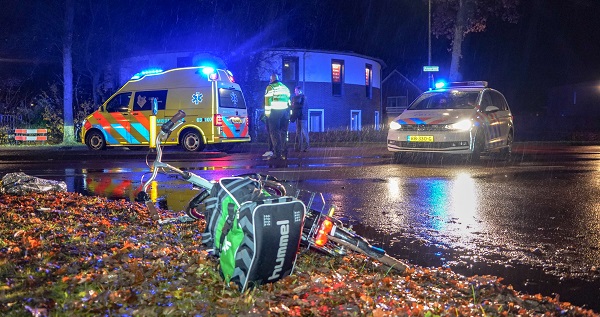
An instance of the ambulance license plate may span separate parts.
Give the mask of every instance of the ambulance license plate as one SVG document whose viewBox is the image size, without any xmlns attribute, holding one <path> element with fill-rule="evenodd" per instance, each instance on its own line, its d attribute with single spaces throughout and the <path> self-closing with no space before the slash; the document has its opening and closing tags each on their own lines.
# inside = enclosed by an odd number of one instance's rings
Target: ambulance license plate
<svg viewBox="0 0 600 317">
<path fill-rule="evenodd" d="M 434 140 L 433 136 L 408 136 L 407 139 L 408 142 L 434 142 Z"/>
</svg>

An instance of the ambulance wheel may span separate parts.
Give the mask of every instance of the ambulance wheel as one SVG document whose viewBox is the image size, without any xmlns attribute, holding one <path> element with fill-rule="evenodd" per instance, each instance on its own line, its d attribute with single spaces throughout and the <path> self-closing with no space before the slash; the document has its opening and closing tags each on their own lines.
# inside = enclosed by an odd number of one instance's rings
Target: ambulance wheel
<svg viewBox="0 0 600 317">
<path fill-rule="evenodd" d="M 104 137 L 101 132 L 95 130 L 91 130 L 93 131 L 88 132 L 85 137 L 85 143 L 90 150 L 104 150 L 106 147 L 106 141 Z"/>
<path fill-rule="evenodd" d="M 182 148 L 190 152 L 202 151 L 206 147 L 201 136 L 197 131 L 191 130 L 183 131 L 180 141 Z"/>
</svg>

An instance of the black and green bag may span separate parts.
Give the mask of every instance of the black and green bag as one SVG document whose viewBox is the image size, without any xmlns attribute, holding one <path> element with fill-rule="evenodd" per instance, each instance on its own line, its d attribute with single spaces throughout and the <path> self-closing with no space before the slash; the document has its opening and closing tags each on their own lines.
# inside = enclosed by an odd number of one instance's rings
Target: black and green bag
<svg viewBox="0 0 600 317">
<path fill-rule="evenodd" d="M 214 254 L 219 257 L 221 273 L 226 282 L 232 281 L 237 284 L 242 292 L 253 286 L 277 281 L 293 272 L 302 232 L 305 212 L 305 206 L 301 201 L 289 196 L 280 197 L 269 195 L 261 189 L 261 185 L 256 179 L 235 177 L 222 179 L 212 188 L 211 197 L 206 202 L 206 215 L 207 227 L 203 237 L 203 243 L 214 249 Z"/>
</svg>

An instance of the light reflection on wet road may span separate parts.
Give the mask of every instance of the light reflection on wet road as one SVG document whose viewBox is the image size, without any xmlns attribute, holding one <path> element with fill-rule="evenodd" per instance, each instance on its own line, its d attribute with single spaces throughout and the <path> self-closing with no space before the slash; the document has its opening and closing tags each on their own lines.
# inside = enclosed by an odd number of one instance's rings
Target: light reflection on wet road
<svg viewBox="0 0 600 317">
<path fill-rule="evenodd" d="M 266 173 L 289 181 L 300 188 L 324 193 L 328 201 L 338 206 L 339 215 L 354 225 L 356 231 L 375 241 L 391 254 L 423 266 L 448 266 L 462 274 L 488 274 L 501 276 L 518 290 L 547 295 L 557 292 L 565 300 L 600 311 L 600 162 L 598 146 L 550 156 L 543 153 L 524 153 L 515 163 L 485 162 L 476 166 L 440 161 L 422 161 L 405 164 L 390 164 L 388 158 L 378 154 L 342 156 L 327 160 L 320 157 L 291 160 L 285 165 L 274 165 L 242 153 L 227 157 L 200 161 L 182 161 L 174 164 L 211 179 L 251 172 Z M 109 163 L 90 163 L 61 168 L 59 164 L 30 166 L 29 175 L 65 180 L 70 190 L 131 200 L 149 174 L 147 165 L 123 158 Z M 166 175 L 159 175 L 160 185 L 155 196 L 171 209 L 178 210 L 195 194 L 184 181 Z M 6 163 L 0 171 L 10 171 Z M 27 173 L 27 168 L 20 164 L 19 168 Z"/>
<path fill-rule="evenodd" d="M 562 298 L 598 309 L 600 294 L 600 198 L 599 173 L 596 168 L 566 169 L 553 166 L 496 168 L 432 167 L 398 165 L 382 167 L 376 166 L 363 168 L 363 172 L 371 178 L 349 179 L 339 186 L 330 186 L 322 181 L 317 182 L 307 181 L 302 184 L 315 190 L 329 191 L 331 198 L 346 211 L 345 216 L 353 221 L 358 231 L 377 241 L 389 252 L 417 264 L 429 266 L 448 266 L 464 274 L 491 274 L 505 277 L 507 282 L 524 291 L 549 295 L 556 293 L 563 294 Z"/>
</svg>

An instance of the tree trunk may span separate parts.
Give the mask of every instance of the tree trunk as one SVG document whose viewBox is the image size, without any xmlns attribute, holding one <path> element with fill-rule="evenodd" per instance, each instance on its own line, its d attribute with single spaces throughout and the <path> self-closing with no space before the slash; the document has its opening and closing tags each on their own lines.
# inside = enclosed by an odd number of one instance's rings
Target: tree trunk
<svg viewBox="0 0 600 317">
<path fill-rule="evenodd" d="M 462 46 L 464 38 L 465 22 L 466 24 L 467 7 L 466 2 L 469 0 L 459 0 L 459 6 L 458 8 L 452 44 L 452 55 L 451 60 L 449 77 L 449 81 L 458 81 L 462 80 L 462 76 L 460 72 L 460 63 L 462 56 Z"/>
<path fill-rule="evenodd" d="M 64 111 L 63 144 L 75 143 L 73 119 L 73 80 L 72 57 L 73 28 L 74 20 L 74 4 L 73 0 L 66 0 L 66 10 L 64 28 L 63 53 L 63 74 L 64 88 L 63 93 Z"/>
</svg>

